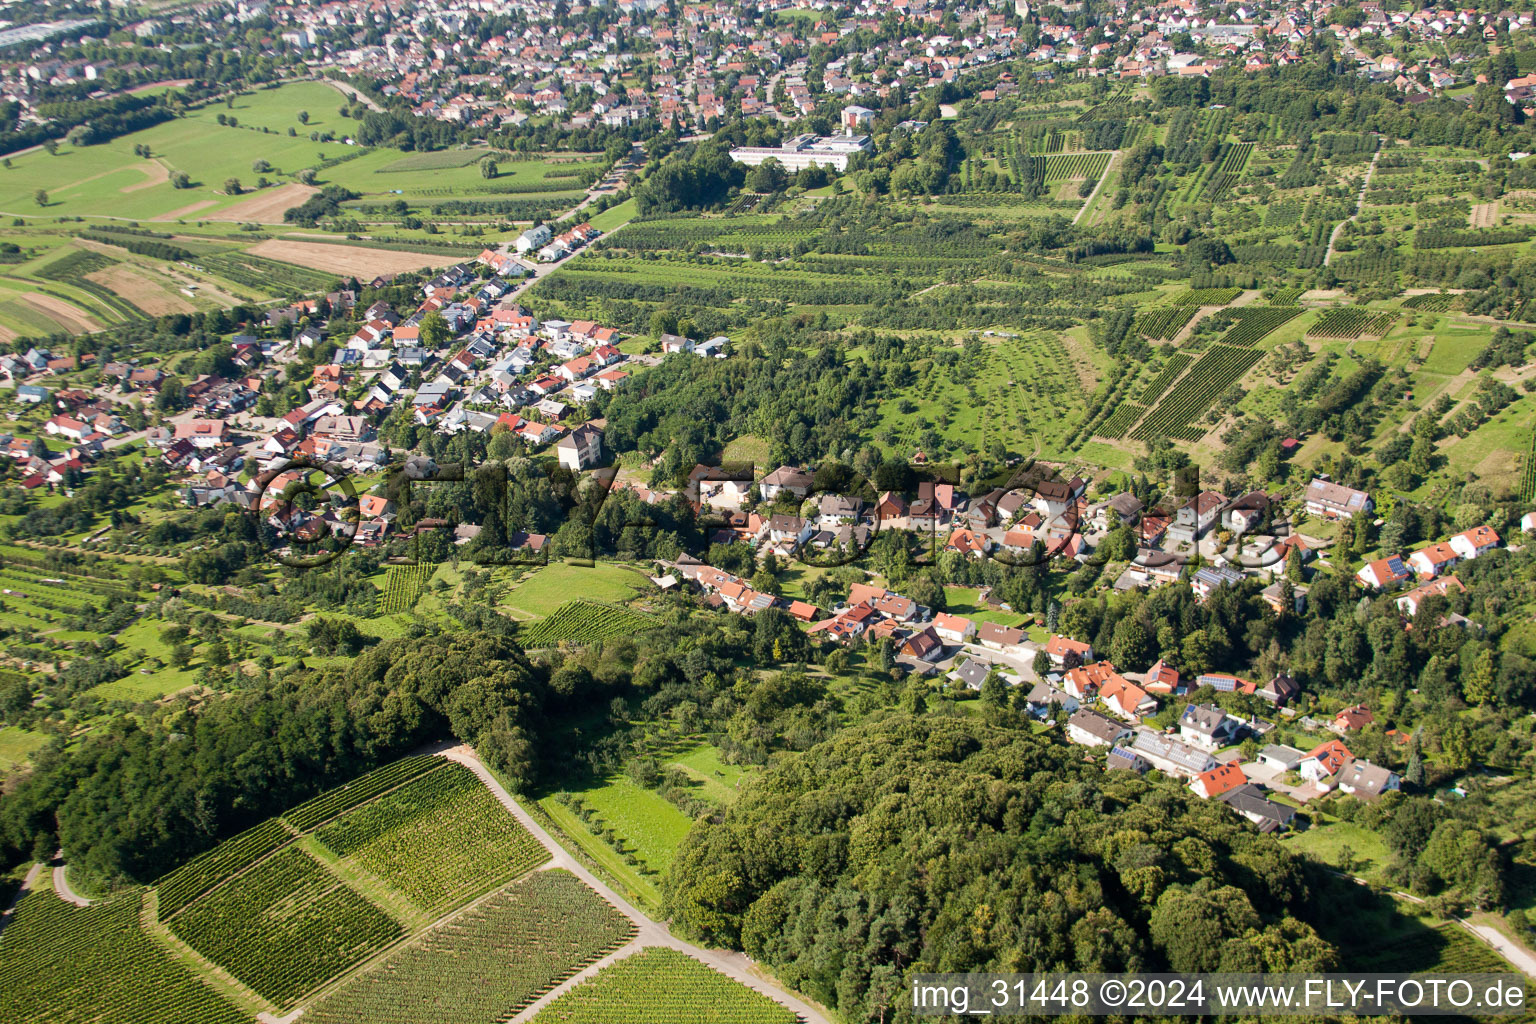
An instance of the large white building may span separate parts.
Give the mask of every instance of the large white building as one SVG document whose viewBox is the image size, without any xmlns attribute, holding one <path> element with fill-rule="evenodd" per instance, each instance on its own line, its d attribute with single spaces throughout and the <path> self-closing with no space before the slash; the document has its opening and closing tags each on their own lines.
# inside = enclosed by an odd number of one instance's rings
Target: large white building
<svg viewBox="0 0 1536 1024">
<path fill-rule="evenodd" d="M 522 255 L 532 250 L 536 250 L 548 243 L 552 236 L 552 232 L 548 225 L 541 224 L 524 231 L 517 239 L 515 243 L 516 250 Z"/>
<path fill-rule="evenodd" d="M 874 151 L 872 143 L 868 135 L 820 136 L 804 133 L 777 147 L 742 147 L 730 150 L 732 159 L 754 167 L 775 158 L 788 172 L 793 173 L 811 166 L 821 166 L 841 172 L 846 171 L 850 159 L 857 153 Z"/>
</svg>

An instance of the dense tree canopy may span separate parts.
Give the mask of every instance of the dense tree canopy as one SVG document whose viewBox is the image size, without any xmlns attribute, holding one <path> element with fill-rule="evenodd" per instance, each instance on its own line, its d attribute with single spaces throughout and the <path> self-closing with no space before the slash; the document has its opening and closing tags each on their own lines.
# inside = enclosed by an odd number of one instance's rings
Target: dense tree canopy
<svg viewBox="0 0 1536 1024">
<path fill-rule="evenodd" d="M 1315 897 L 1303 864 L 1221 807 L 1196 800 L 1172 784 L 1081 765 L 1048 740 L 971 719 L 898 716 L 862 725 L 779 763 L 716 822 L 698 823 L 686 840 L 669 880 L 669 907 L 678 928 L 703 940 L 735 946 L 768 963 L 783 980 L 853 1020 L 904 1019 L 902 979 L 908 971 L 1154 970 L 1323 971 L 1337 963 L 1336 949 L 1293 915 Z"/>
</svg>

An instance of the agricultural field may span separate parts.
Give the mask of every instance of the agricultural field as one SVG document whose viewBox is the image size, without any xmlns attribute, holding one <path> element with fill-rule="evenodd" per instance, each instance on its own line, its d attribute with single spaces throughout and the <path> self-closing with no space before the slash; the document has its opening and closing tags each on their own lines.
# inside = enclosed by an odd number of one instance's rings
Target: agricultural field
<svg viewBox="0 0 1536 1024">
<path fill-rule="evenodd" d="M 636 932 L 633 924 L 568 872 L 540 871 L 482 900 L 353 979 L 306 1011 L 305 1018 L 319 1024 L 480 1024 L 507 1019 L 564 979 L 627 942 Z"/>
<path fill-rule="evenodd" d="M 567 563 L 555 563 L 538 568 L 527 574 L 505 594 L 501 604 L 515 617 L 522 619 L 546 618 L 553 615 L 571 600 L 573 595 L 600 603 L 624 604 L 650 585 L 643 575 L 616 564 L 601 562 L 591 567 L 580 566 Z"/>
<path fill-rule="evenodd" d="M 336 817 L 418 777 L 447 767 L 447 761 L 431 755 L 419 755 L 394 762 L 285 812 L 281 819 L 297 831 L 306 832 Z"/>
<path fill-rule="evenodd" d="M 169 922 L 173 934 L 278 1007 L 289 1007 L 314 987 L 390 944 L 404 933 L 402 925 L 348 886 L 304 850 L 292 847 L 268 858 L 196 902 Z"/>
<path fill-rule="evenodd" d="M 224 842 L 157 881 L 157 917 L 166 922 L 199 897 L 222 883 L 246 867 L 294 838 L 294 833 L 284 826 L 280 819 L 271 819 Z"/>
<path fill-rule="evenodd" d="M 1199 440 L 1206 432 L 1194 425 L 1210 411 L 1215 401 L 1230 387 L 1237 383 L 1265 354 L 1260 350 L 1213 344 L 1189 369 L 1185 375 L 1143 420 L 1132 436 L 1142 440 L 1160 437 L 1171 437 L 1190 441 Z"/>
<path fill-rule="evenodd" d="M 123 1024 L 247 1024 L 253 1015 L 245 1008 L 234 1004 L 197 977 L 180 957 L 144 933 L 140 926 L 145 890 L 130 890 L 86 908 L 78 908 L 53 894 L 51 873 L 45 871 L 22 899 L 0 938 L 0 1018 L 12 1024 L 86 1024 L 107 1020 Z"/>
<path fill-rule="evenodd" d="M 0 174 L 0 213 L 13 223 L 0 230 L 0 242 L 12 241 L 23 249 L 22 257 L 0 259 L 0 339 L 93 331 L 148 317 L 226 307 L 240 301 L 326 290 L 338 274 L 362 276 L 441 266 L 479 250 L 489 232 L 499 237 L 517 222 L 555 218 L 579 203 L 608 166 L 600 153 L 517 154 L 480 148 L 414 153 L 348 144 L 356 123 L 336 113 L 343 96 L 318 82 L 292 82 L 250 92 L 101 144 L 14 155 Z M 393 240 L 380 243 L 310 234 L 285 221 L 285 212 L 328 184 L 342 186 L 360 197 L 344 211 L 354 228 Z M 84 230 L 123 229 L 175 239 L 183 255 L 80 249 L 71 239 Z M 71 253 L 50 267 L 26 260 L 26 254 Z M 488 155 L 499 162 L 495 178 L 485 178 L 479 165 Z M 611 229 L 629 216 L 610 210 L 603 223 Z M 432 234 L 423 232 L 422 217 L 438 221 Z M 313 171 L 314 185 L 299 183 L 299 174 Z M 417 220 L 406 226 L 400 204 Z"/>
<path fill-rule="evenodd" d="M 513 819 L 469 769 L 455 763 L 414 779 L 317 830 L 314 838 L 347 863 L 356 863 L 406 897 L 414 907 L 429 915 L 439 914 L 530 870 L 549 858 L 546 849 Z"/>
<path fill-rule="evenodd" d="M 628 1024 L 676 1024 L 681 1021 L 711 1024 L 791 1024 L 797 1016 L 773 1000 L 672 949 L 650 948 L 618 961 L 555 1000 L 534 1018 L 535 1024 L 610 1024 L 621 1019 Z"/>
<path fill-rule="evenodd" d="M 560 642 L 581 643 L 592 643 L 615 636 L 632 635 L 649 627 L 654 623 L 649 617 L 621 608 L 612 607 L 587 600 L 577 600 L 560 605 L 553 613 L 521 632 L 520 637 L 525 646 L 532 648 L 553 646 Z"/>
<path fill-rule="evenodd" d="M 434 566 L 422 564 L 409 566 L 390 566 L 387 570 L 384 592 L 380 604 L 380 614 L 390 615 L 410 612 L 423 592 L 434 571 Z"/>
</svg>

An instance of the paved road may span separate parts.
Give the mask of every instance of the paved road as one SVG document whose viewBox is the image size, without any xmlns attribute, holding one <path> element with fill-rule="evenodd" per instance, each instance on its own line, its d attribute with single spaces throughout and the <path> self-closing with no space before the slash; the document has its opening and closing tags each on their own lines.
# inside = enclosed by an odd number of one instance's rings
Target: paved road
<svg viewBox="0 0 1536 1024">
<path fill-rule="evenodd" d="M 1536 978 L 1536 957 L 1527 950 L 1512 943 L 1501 933 L 1491 926 L 1472 924 L 1466 921 L 1459 921 L 1462 925 L 1489 945 L 1497 952 L 1511 962 L 1529 977 Z"/>
<path fill-rule="evenodd" d="M 1075 225 L 1093 204 L 1110 173 L 1116 161 L 1121 155 L 1121 150 L 1114 150 L 1093 190 L 1071 222 Z"/>
<path fill-rule="evenodd" d="M 90 906 L 91 900 L 81 896 L 73 891 L 68 884 L 66 865 L 61 863 L 53 868 L 53 884 L 56 894 L 62 899 L 77 906 L 82 908 Z"/>
<path fill-rule="evenodd" d="M 44 867 L 41 863 L 35 862 L 28 871 L 9 906 L 0 913 L 0 932 L 1 934 L 14 912 L 16 906 L 36 882 Z"/>
<path fill-rule="evenodd" d="M 1330 234 L 1327 251 L 1325 255 L 1324 266 L 1329 266 L 1333 257 L 1335 243 L 1344 226 L 1357 218 L 1363 208 L 1364 199 L 1379 158 L 1381 151 L 1379 147 L 1373 157 L 1359 191 L 1355 213 L 1337 225 Z"/>
<path fill-rule="evenodd" d="M 551 863 L 545 867 L 565 869 L 579 878 L 633 922 L 638 931 L 629 944 L 607 957 L 604 962 L 611 962 L 645 947 L 665 947 L 677 950 L 771 998 L 795 1012 L 808 1024 L 830 1024 L 822 1014 L 787 991 L 754 973 L 752 960 L 739 953 L 704 949 L 673 936 L 665 927 L 644 914 L 600 880 L 560 845 L 536 820 L 532 818 L 481 763 L 472 748 L 462 744 L 441 754 L 471 769 L 504 806 L 551 854 Z M 594 966 L 561 984 L 514 1018 L 518 1022 L 528 1019 L 540 1008 L 567 990 L 581 978 L 595 972 Z"/>
<path fill-rule="evenodd" d="M 365 94 L 360 92 L 348 84 L 326 77 L 318 77 L 313 80 L 332 87 L 354 102 L 360 102 L 373 112 L 382 112 L 383 108 Z"/>
</svg>

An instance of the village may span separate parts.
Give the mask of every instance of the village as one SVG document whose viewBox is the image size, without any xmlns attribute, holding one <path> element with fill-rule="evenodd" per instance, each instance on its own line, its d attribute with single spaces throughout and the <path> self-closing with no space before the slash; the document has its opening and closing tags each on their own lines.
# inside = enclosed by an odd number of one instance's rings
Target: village
<svg viewBox="0 0 1536 1024">
<path fill-rule="evenodd" d="M 627 0 L 575 24 L 554 17 L 551 5 L 523 1 L 505 7 L 527 30 L 464 36 L 481 14 L 481 5 L 463 0 L 438 0 L 418 7 L 413 19 L 381 18 L 372 5 L 344 2 L 306 5 L 255 0 L 220 1 L 144 18 L 128 26 L 134 46 L 200 33 L 208 23 L 265 27 L 258 50 L 310 75 L 333 75 L 367 87 L 385 101 L 403 100 L 416 116 L 476 130 L 497 130 L 552 120 L 568 129 L 622 130 L 649 121 L 708 130 L 737 115 L 788 121 L 811 115 L 826 102 L 861 101 L 875 107 L 899 103 L 979 69 L 1027 60 L 1037 81 L 1070 74 L 1142 81 L 1159 77 L 1206 78 L 1221 68 L 1236 67 L 1249 74 L 1300 62 L 1321 34 L 1339 41 L 1362 75 L 1424 99 L 1473 80 L 1459 67 L 1470 59 L 1452 48 L 1458 39 L 1486 40 L 1531 29 L 1531 12 L 1393 10 L 1373 0 L 1351 7 L 1325 0 L 1215 7 L 1184 0 L 1154 4 L 1119 2 L 1091 28 L 1079 24 L 1080 3 L 1033 10 L 1029 3 L 940 5 L 923 0 L 861 0 L 840 18 L 828 6 L 767 4 L 756 17 L 727 3 L 682 4 L 674 21 L 650 0 Z M 42 120 L 33 108 L 37 85 L 99 85 L 92 96 L 112 96 L 111 83 L 133 83 L 151 72 L 127 53 L 121 60 L 54 56 L 58 44 L 42 40 L 23 61 L 0 66 L 0 95 L 22 107 L 25 120 Z M 92 22 L 70 21 L 37 27 L 30 39 L 91 32 Z M 1006 71 L 982 101 L 1016 92 L 1020 83 Z M 1523 78 L 1507 86 L 1511 103 L 1526 104 L 1532 83 Z M 1395 52 L 1394 40 L 1422 45 L 1430 55 L 1420 59 Z"/>
</svg>

